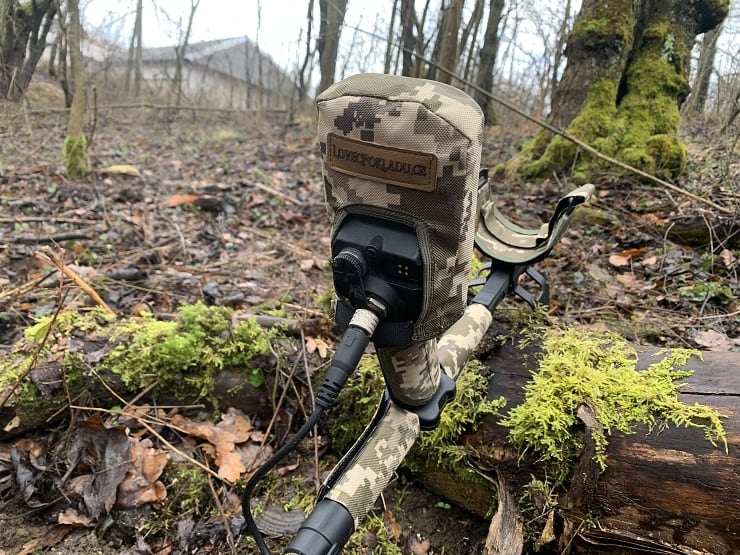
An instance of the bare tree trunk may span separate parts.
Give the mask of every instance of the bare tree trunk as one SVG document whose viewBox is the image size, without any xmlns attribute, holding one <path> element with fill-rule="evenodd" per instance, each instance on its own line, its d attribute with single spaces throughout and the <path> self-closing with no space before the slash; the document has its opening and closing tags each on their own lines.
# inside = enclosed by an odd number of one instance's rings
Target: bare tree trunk
<svg viewBox="0 0 740 555">
<path fill-rule="evenodd" d="M 51 46 L 49 58 L 48 72 L 49 76 L 57 80 L 64 94 L 65 100 L 65 107 L 69 108 L 71 107 L 73 95 L 70 86 L 68 74 L 68 54 L 66 24 L 66 8 L 62 8 L 58 14 L 57 20 L 60 29 Z"/>
<path fill-rule="evenodd" d="M 565 4 L 563 18 L 559 27 L 554 47 L 553 62 L 551 70 L 549 88 L 551 98 L 558 85 L 560 70 L 563 59 L 565 46 L 567 42 L 567 38 L 569 30 L 569 21 L 571 17 L 571 0 L 567 0 Z"/>
<path fill-rule="evenodd" d="M 722 133 L 726 132 L 733 123 L 736 118 L 740 112 L 740 87 L 736 94 L 727 118 L 721 130 Z"/>
<path fill-rule="evenodd" d="M 308 0 L 307 20 L 306 49 L 304 59 L 298 74 L 298 98 L 299 102 L 305 102 L 307 95 L 307 81 L 306 74 L 309 64 L 313 58 L 314 52 L 311 48 L 313 19 L 314 0 Z"/>
<path fill-rule="evenodd" d="M 18 101 L 23 97 L 31 81 L 36 66 L 46 47 L 46 38 L 56 13 L 56 5 L 54 0 L 40 0 L 21 2 L 17 0 L 0 0 L 0 97 L 13 101 Z"/>
<path fill-rule="evenodd" d="M 482 20 L 484 9 L 484 0 L 477 0 L 470 20 L 463 33 L 463 37 L 461 41 L 461 53 L 467 47 L 468 52 L 465 58 L 465 68 L 463 72 L 463 79 L 469 80 L 471 71 L 474 67 L 473 62 L 475 54 L 476 45 L 476 41 Z M 470 40 L 468 47 L 468 39 Z"/>
<path fill-rule="evenodd" d="M 336 63 L 340 36 L 348 0 L 319 0 L 319 4 L 321 17 L 319 35 L 317 42 L 321 78 L 317 94 L 329 87 L 335 80 Z"/>
<path fill-rule="evenodd" d="M 141 92 L 142 66 L 142 26 L 143 0 L 137 0 L 135 22 L 129 49 L 127 69 L 125 85 L 125 93 L 127 98 L 131 97 L 132 90 L 131 89 L 133 80 L 133 98 L 139 98 Z"/>
<path fill-rule="evenodd" d="M 402 49 L 402 67 L 401 74 L 404 76 L 414 76 L 415 63 L 413 54 L 416 42 L 414 35 L 414 31 L 416 23 L 416 13 L 413 0 L 401 0 L 401 13 L 400 17 L 401 25 L 401 32 L 400 45 Z"/>
<path fill-rule="evenodd" d="M 73 95 L 72 103 L 69 115 L 67 133 L 64 144 L 64 164 L 68 177 L 75 178 L 84 176 L 88 172 L 86 157 L 86 140 L 83 130 L 86 103 L 85 86 L 85 76 L 81 51 L 81 38 L 82 32 L 79 14 L 79 0 L 67 0 L 67 37 Z"/>
<path fill-rule="evenodd" d="M 450 4 L 447 11 L 444 21 L 443 31 L 438 62 L 440 66 L 449 71 L 439 71 L 436 78 L 441 82 L 451 84 L 454 76 L 449 72 L 457 73 L 458 67 L 460 49 L 459 32 L 461 25 L 464 0 L 450 0 Z"/>
<path fill-rule="evenodd" d="M 259 48 L 259 35 L 261 28 L 261 16 L 262 12 L 261 5 L 261 1 L 257 0 L 257 26 L 255 38 L 255 41 L 257 45 L 257 63 L 258 79 L 257 83 L 258 87 L 258 103 L 256 115 L 256 122 L 258 126 L 261 124 L 261 120 L 264 107 L 264 89 L 263 62 L 263 56 Z"/>
<path fill-rule="evenodd" d="M 393 0 L 393 4 L 388 32 L 386 50 L 384 62 L 384 73 L 386 74 L 390 73 L 390 68 L 392 60 L 392 56 L 395 30 L 395 22 L 398 5 L 398 0 Z"/>
<path fill-rule="evenodd" d="M 505 2 L 502 0 L 490 0 L 489 5 L 489 10 L 483 44 L 480 51 L 480 61 L 476 84 L 483 90 L 491 92 L 493 87 L 493 75 L 500 42 L 500 38 L 498 29 L 501 21 Z M 487 122 L 495 122 L 495 111 L 489 97 L 478 92 L 475 92 L 475 99 L 481 107 L 485 116 Z"/>
<path fill-rule="evenodd" d="M 425 62 L 421 59 L 426 55 L 428 44 L 424 39 L 424 30 L 426 23 L 429 8 L 430 4 L 430 0 L 426 0 L 420 19 L 416 17 L 416 13 L 414 11 L 414 16 L 416 23 L 416 53 L 420 56 L 416 58 L 413 76 L 418 78 L 422 75 Z"/>
<path fill-rule="evenodd" d="M 175 47 L 176 55 L 176 63 L 174 83 L 175 93 L 175 105 L 180 107 L 183 91 L 183 69 L 186 59 L 185 59 L 190 37 L 192 30 L 192 26 L 195 14 L 201 0 L 191 0 L 191 6 L 186 30 L 179 45 Z"/>
<path fill-rule="evenodd" d="M 705 108 L 709 86 L 717 50 L 717 40 L 721 32 L 723 25 L 720 25 L 715 28 L 705 33 L 702 40 L 696 76 L 692 93 L 687 102 L 687 110 L 696 114 L 701 114 Z"/>
</svg>

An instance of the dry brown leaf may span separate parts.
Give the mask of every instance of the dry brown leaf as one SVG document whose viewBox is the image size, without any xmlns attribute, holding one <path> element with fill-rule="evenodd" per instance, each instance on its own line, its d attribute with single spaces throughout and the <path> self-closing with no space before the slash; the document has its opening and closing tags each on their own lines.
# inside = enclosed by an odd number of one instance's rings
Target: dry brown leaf
<svg viewBox="0 0 740 555">
<path fill-rule="evenodd" d="M 243 464 L 241 454 L 233 451 L 226 452 L 218 450 L 215 461 L 218 468 L 218 473 L 219 477 L 228 482 L 235 482 L 246 470 L 246 466 Z"/>
<path fill-rule="evenodd" d="M 617 275 L 616 278 L 622 285 L 631 289 L 636 289 L 640 287 L 640 285 L 636 278 L 635 274 L 632 272 L 628 272 L 626 273 Z"/>
<path fill-rule="evenodd" d="M 728 249 L 723 249 L 719 255 L 723 262 L 726 268 L 730 271 L 737 268 L 738 261 L 732 252 Z"/>
<path fill-rule="evenodd" d="M 238 478 L 247 468 L 243 461 L 240 452 L 235 452 L 236 444 L 244 443 L 252 437 L 253 428 L 249 419 L 243 413 L 231 407 L 226 414 L 222 415 L 222 420 L 217 424 L 206 422 L 193 422 L 180 415 L 176 415 L 171 419 L 174 425 L 187 433 L 205 440 L 212 445 L 215 450 L 215 461 L 218 468 L 218 473 L 221 478 L 231 482 Z"/>
<path fill-rule="evenodd" d="M 696 334 L 693 339 L 699 345 L 707 348 L 712 351 L 729 351 L 733 348 L 735 341 L 731 340 L 727 335 L 713 330 L 706 330 Z"/>
<path fill-rule="evenodd" d="M 257 443 L 247 443 L 236 447 L 236 452 L 240 455 L 242 463 L 246 469 L 253 470 L 262 465 L 273 454 L 273 449 L 269 446 L 260 447 Z M 274 471 L 280 475 L 285 473 L 282 466 Z M 295 470 L 295 468 L 291 468 L 291 470 Z"/>
<path fill-rule="evenodd" d="M 588 274 L 597 281 L 602 282 L 611 282 L 612 278 L 611 274 L 602 267 L 595 263 L 587 265 Z"/>
<path fill-rule="evenodd" d="M 647 257 L 642 260 L 642 265 L 644 266 L 648 266 L 656 264 L 658 260 L 657 256 L 653 255 L 654 256 Z"/>
<path fill-rule="evenodd" d="M 227 413 L 222 415 L 222 420 L 216 425 L 219 430 L 229 434 L 230 440 L 236 443 L 241 443 L 247 441 L 251 436 L 253 432 L 253 427 L 249 418 L 240 411 L 232 407 L 228 409 Z"/>
<path fill-rule="evenodd" d="M 408 543 L 408 547 L 410 551 L 413 555 L 428 555 L 431 548 L 431 543 L 427 539 L 422 540 L 418 535 L 412 535 L 409 539 Z"/>
<path fill-rule="evenodd" d="M 317 351 L 321 359 L 325 359 L 328 354 L 328 345 L 322 338 L 308 336 L 306 339 L 306 348 L 307 352 L 311 354 Z"/>
<path fill-rule="evenodd" d="M 169 454 L 165 451 L 153 448 L 151 439 L 138 440 L 130 437 L 130 444 L 131 466 L 123 481 L 119 485 L 117 494 L 116 505 L 119 509 L 133 509 L 149 503 L 163 501 L 166 497 L 166 489 L 163 483 L 158 480 L 170 460 Z"/>
<path fill-rule="evenodd" d="M 616 267 L 623 267 L 629 265 L 630 260 L 631 256 L 626 256 L 622 254 L 612 254 L 608 259 L 610 264 Z"/>
<path fill-rule="evenodd" d="M 174 207 L 185 204 L 192 204 L 198 199 L 198 195 L 194 194 L 174 194 L 163 204 L 167 207 Z"/>
<path fill-rule="evenodd" d="M 51 547 L 61 542 L 74 528 L 70 526 L 62 525 L 57 525 L 47 530 L 44 536 L 40 538 L 36 538 L 26 543 L 18 553 L 18 555 L 29 555 L 46 547 Z"/>
<path fill-rule="evenodd" d="M 402 534 L 402 528 L 393 514 L 389 509 L 385 509 L 383 515 L 383 519 L 387 529 L 389 530 L 393 538 L 397 541 L 401 538 Z"/>
<path fill-rule="evenodd" d="M 92 518 L 86 515 L 81 515 L 73 508 L 69 507 L 63 511 L 58 515 L 58 524 L 68 525 L 76 527 L 91 527 L 96 525 Z"/>
</svg>

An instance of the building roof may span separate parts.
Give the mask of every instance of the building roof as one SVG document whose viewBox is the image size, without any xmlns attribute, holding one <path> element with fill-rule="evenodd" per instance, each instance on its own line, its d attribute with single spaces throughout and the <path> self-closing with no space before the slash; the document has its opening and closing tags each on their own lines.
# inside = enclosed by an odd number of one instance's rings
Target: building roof
<svg viewBox="0 0 740 555">
<path fill-rule="evenodd" d="M 186 63 L 203 67 L 246 82 L 253 85 L 280 92 L 289 97 L 295 89 L 295 79 L 293 75 L 285 71 L 276 64 L 269 55 L 263 53 L 253 41 L 245 36 L 199 42 L 188 45 L 185 56 Z M 168 62 L 175 61 L 177 57 L 175 46 L 142 49 L 142 62 L 147 63 Z"/>
</svg>

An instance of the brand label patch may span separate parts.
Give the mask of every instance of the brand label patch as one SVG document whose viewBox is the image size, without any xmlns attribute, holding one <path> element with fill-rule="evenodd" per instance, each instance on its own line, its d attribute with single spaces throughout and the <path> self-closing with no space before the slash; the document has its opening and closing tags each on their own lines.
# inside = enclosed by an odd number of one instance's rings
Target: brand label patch
<svg viewBox="0 0 740 555">
<path fill-rule="evenodd" d="M 343 173 L 384 183 L 389 183 L 408 188 L 428 192 L 434 191 L 436 187 L 437 158 L 434 154 L 424 153 L 386 146 L 381 146 L 329 133 L 327 137 L 327 164 L 329 168 Z"/>
</svg>

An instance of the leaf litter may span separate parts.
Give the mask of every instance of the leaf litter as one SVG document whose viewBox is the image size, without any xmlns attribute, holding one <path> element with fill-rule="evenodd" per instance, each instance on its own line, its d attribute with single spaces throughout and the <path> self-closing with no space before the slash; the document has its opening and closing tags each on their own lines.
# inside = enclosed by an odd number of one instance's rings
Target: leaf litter
<svg viewBox="0 0 740 555">
<path fill-rule="evenodd" d="M 58 170 L 58 144 L 38 137 L 53 136 L 65 123 L 45 114 L 12 140 L 0 172 L 0 344 L 12 345 L 22 328 L 55 308 L 60 283 L 66 284 L 65 306 L 83 306 L 88 299 L 33 253 L 40 245 L 63 242 L 72 268 L 95 286 L 118 314 L 173 313 L 180 304 L 200 300 L 249 312 L 299 320 L 322 313 L 318 303 L 331 281 L 326 265 L 330 225 L 323 203 L 322 185 L 312 126 L 266 127 L 257 135 L 250 126 L 198 114 L 195 124 L 155 116 L 134 125 L 117 125 L 114 120 L 99 129 L 93 154 L 102 169 L 82 181 L 70 182 Z M 265 459 L 302 409 L 298 406 L 283 407 L 278 414 L 283 430 L 266 433 L 265 418 L 228 409 L 219 416 L 159 409 L 143 403 L 103 417 L 94 412 L 76 410 L 68 429 L 0 444 L 0 498 L 47 515 L 34 538 L 12 540 L 24 553 L 63 543 L 72 530 L 125 528 L 126 513 L 163 514 L 168 506 L 181 508 L 167 534 L 141 534 L 137 523 L 108 553 L 230 552 L 222 533 L 226 524 L 180 502 L 182 481 L 167 475 L 178 463 L 198 464 L 220 478 L 201 483 L 200 493 L 207 495 L 210 483 L 224 511 L 238 515 L 240 507 L 233 483 Z M 679 198 L 671 207 L 650 211 L 665 204 L 659 190 L 636 188 L 633 196 L 623 194 L 629 183 L 600 183 L 592 220 L 576 222 L 552 257 L 538 268 L 550 279 L 553 300 L 551 312 L 565 322 L 618 331 L 631 340 L 669 346 L 688 344 L 705 349 L 740 350 L 737 249 L 723 244 L 701 248 L 667 242 L 660 227 L 692 209 Z M 455 531 L 475 537 L 475 525 L 427 526 L 436 502 L 420 490 L 400 497 L 417 499 L 420 519 L 390 508 L 384 517 L 393 537 L 417 554 L 445 545 Z M 539 184 L 493 183 L 503 210 L 525 225 L 547 220 L 549 208 L 570 185 L 549 180 Z M 292 345 L 293 356 L 310 356 L 310 366 L 318 368 L 330 354 L 333 336 L 308 334 L 303 345 Z M 493 168 L 516 144 L 492 127 L 484 144 L 484 164 Z M 686 181 L 698 189 L 730 178 L 696 161 L 702 171 Z M 290 475 L 307 474 L 305 459 L 314 457 L 310 449 L 280 470 Z M 28 141 L 35 143 L 36 160 L 23 156 Z M 487 523 L 478 523 L 478 540 L 485 538 Z M 710 157 L 711 143 L 700 154 Z"/>
</svg>

